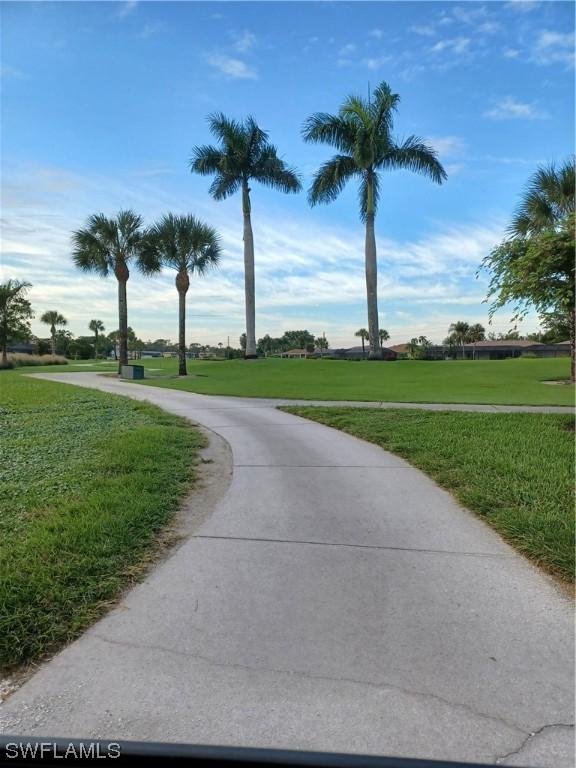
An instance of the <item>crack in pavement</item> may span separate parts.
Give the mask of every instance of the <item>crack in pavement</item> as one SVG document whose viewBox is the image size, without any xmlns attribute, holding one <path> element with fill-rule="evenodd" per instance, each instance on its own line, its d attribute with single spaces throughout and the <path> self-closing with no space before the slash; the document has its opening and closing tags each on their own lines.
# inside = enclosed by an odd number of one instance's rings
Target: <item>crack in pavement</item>
<svg viewBox="0 0 576 768">
<path fill-rule="evenodd" d="M 524 735 L 530 736 L 524 729 L 500 716 L 481 712 L 466 704 L 452 701 L 437 694 L 423 691 L 417 691 L 390 683 L 370 681 L 346 677 L 336 677 L 304 671 L 245 664 L 238 662 L 223 662 L 202 654 L 173 649 L 161 645 L 114 640 L 90 631 L 86 634 L 103 642 L 118 646 L 143 650 L 154 650 L 186 658 L 191 658 L 211 666 L 225 668 L 240 669 L 257 672 L 265 672 L 322 681 L 340 683 L 347 683 L 380 690 L 385 689 L 394 690 L 404 694 L 410 696 L 438 701 L 452 708 L 464 710 L 476 717 L 503 725 Z"/>
<path fill-rule="evenodd" d="M 540 728 L 527 734 L 518 748 L 503 755 L 497 756 L 495 758 L 495 764 L 501 764 L 502 761 L 520 753 L 531 741 L 546 730 L 553 728 L 574 728 L 574 723 L 553 723 L 541 726 Z"/>
<path fill-rule="evenodd" d="M 355 548 L 377 550 L 384 550 L 408 552 L 414 552 L 428 554 L 439 554 L 465 556 L 509 559 L 515 556 L 511 554 L 489 553 L 443 550 L 403 547 L 373 545 L 332 542 L 297 540 L 289 540 L 279 539 L 226 536 L 222 535 L 205 535 L 200 534 L 190 537 L 194 539 L 207 539 L 231 541 L 259 542 L 266 543 L 292 544 L 348 548 Z"/>
</svg>

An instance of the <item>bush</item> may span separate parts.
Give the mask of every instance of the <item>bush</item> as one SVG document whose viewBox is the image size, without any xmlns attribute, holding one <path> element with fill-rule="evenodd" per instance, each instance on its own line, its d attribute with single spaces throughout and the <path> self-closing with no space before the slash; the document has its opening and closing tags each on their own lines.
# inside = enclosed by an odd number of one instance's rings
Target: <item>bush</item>
<svg viewBox="0 0 576 768">
<path fill-rule="evenodd" d="M 68 361 L 65 357 L 57 355 L 35 355 L 14 353 L 8 355 L 8 364 L 2 367 L 7 368 L 14 368 L 26 366 L 64 365 L 68 365 Z"/>
<path fill-rule="evenodd" d="M 13 369 L 14 367 L 14 363 L 10 360 L 9 360 L 5 363 L 4 363 L 0 361 L 0 370 L 6 370 Z"/>
</svg>

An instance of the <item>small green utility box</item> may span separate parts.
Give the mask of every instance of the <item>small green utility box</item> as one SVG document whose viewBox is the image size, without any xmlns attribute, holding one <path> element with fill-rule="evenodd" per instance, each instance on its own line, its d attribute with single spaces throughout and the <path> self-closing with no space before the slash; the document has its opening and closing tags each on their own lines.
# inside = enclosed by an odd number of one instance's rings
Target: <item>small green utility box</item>
<svg viewBox="0 0 576 768">
<path fill-rule="evenodd" d="M 136 380 L 137 379 L 144 379 L 144 366 L 134 365 L 123 365 L 121 368 L 121 377 L 124 379 Z"/>
</svg>

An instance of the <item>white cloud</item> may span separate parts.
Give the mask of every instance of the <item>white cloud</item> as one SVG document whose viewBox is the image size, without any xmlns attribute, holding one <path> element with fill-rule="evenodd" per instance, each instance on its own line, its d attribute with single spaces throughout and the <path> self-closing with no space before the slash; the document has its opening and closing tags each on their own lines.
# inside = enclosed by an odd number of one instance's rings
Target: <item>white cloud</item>
<svg viewBox="0 0 576 768">
<path fill-rule="evenodd" d="M 365 63 L 368 68 L 372 70 L 376 70 L 381 69 L 384 65 L 392 60 L 392 56 L 384 55 L 379 57 L 374 57 L 365 59 Z"/>
<path fill-rule="evenodd" d="M 238 52 L 245 52 L 251 48 L 255 44 L 256 38 L 254 34 L 248 31 L 245 31 L 239 35 L 236 35 L 235 48 Z"/>
<path fill-rule="evenodd" d="M 512 10 L 523 13 L 531 12 L 537 8 L 542 4 L 536 0 L 510 0 L 509 2 L 505 3 L 505 7 Z"/>
<path fill-rule="evenodd" d="M 382 30 L 378 28 L 374 28 L 369 32 L 369 36 L 373 37 L 378 40 L 382 39 L 383 35 L 383 31 Z"/>
<path fill-rule="evenodd" d="M 224 55 L 210 55 L 207 60 L 210 65 L 228 77 L 235 79 L 257 79 L 258 75 L 255 69 L 240 59 Z"/>
<path fill-rule="evenodd" d="M 128 0 L 125 2 L 121 3 L 116 15 L 120 19 L 124 19 L 135 11 L 138 5 L 138 0 Z"/>
<path fill-rule="evenodd" d="M 455 136 L 449 136 L 437 137 L 429 137 L 426 139 L 426 143 L 433 147 L 441 158 L 460 156 L 464 151 L 465 147 L 465 143 L 462 138 Z"/>
<path fill-rule="evenodd" d="M 459 55 L 467 52 L 469 48 L 471 41 L 469 38 L 463 37 L 458 37 L 454 38 L 441 40 L 431 48 L 431 53 L 439 53 L 446 52 Z"/>
<path fill-rule="evenodd" d="M 339 56 L 344 57 L 346 57 L 350 55 L 356 51 L 356 45 L 353 43 L 349 43 L 340 48 L 339 55 Z"/>
<path fill-rule="evenodd" d="M 435 36 L 436 32 L 433 26 L 429 25 L 416 25 L 410 27 L 410 31 L 414 32 L 416 34 L 423 36 Z"/>
<path fill-rule="evenodd" d="M 485 112 L 484 117 L 495 120 L 519 119 L 532 120 L 546 119 L 547 115 L 541 111 L 532 103 L 523 103 L 509 96 L 497 103 L 495 107 Z"/>
<path fill-rule="evenodd" d="M 568 66 L 572 66 L 575 60 L 574 47 L 574 33 L 569 33 L 546 30 L 542 30 L 539 35 L 533 49 L 531 58 L 535 63 L 543 65 L 558 63 L 564 64 Z"/>
<path fill-rule="evenodd" d="M 26 76 L 22 71 L 16 68 L 6 64 L 2 64 L 0 67 L 0 77 L 3 79 L 18 79 L 16 80 L 24 79 Z"/>
<path fill-rule="evenodd" d="M 517 49 L 513 48 L 505 48 L 503 52 L 503 56 L 506 58 L 512 59 L 516 59 L 521 55 L 521 51 Z"/>
</svg>

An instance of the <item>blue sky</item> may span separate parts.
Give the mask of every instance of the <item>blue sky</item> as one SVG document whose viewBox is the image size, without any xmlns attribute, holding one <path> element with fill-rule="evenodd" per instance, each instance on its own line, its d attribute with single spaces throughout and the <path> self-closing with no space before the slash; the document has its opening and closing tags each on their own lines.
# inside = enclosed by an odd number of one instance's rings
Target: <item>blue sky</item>
<svg viewBox="0 0 576 768">
<path fill-rule="evenodd" d="M 244 328 L 240 199 L 212 202 L 207 193 L 209 180 L 191 175 L 186 164 L 194 145 L 210 141 L 205 116 L 216 109 L 238 119 L 252 112 L 287 161 L 301 172 L 306 188 L 316 167 L 333 153 L 329 147 L 305 145 L 300 138 L 301 123 L 314 111 L 336 111 L 343 98 L 386 80 L 402 98 L 395 126 L 398 137 L 416 133 L 436 147 L 450 177 L 441 188 L 416 175 L 399 171 L 385 176 L 377 222 L 380 321 L 397 344 L 422 333 L 439 342 L 454 319 L 487 324 L 486 280 L 474 277 L 479 262 L 500 239 L 523 184 L 538 164 L 563 159 L 574 150 L 574 5 L 568 2 L 140 2 L 2 2 L 2 138 L 3 276 L 30 280 L 37 317 L 48 308 L 63 312 L 75 334 L 85 334 L 90 318 L 101 318 L 109 331 L 117 327 L 114 281 L 79 274 L 70 263 L 70 235 L 92 212 L 135 208 L 149 223 L 166 211 L 194 213 L 219 228 L 225 253 L 219 271 L 192 284 L 189 295 L 189 341 L 234 343 Z M 332 205 L 309 209 L 305 194 L 289 196 L 254 186 L 253 221 L 256 245 L 257 335 L 278 335 L 289 328 L 306 328 L 338 345 L 354 345 L 353 331 L 366 324 L 362 229 L 353 185 Z M 146 280 L 133 273 L 129 283 L 129 322 L 141 338 L 176 337 L 177 305 L 172 273 Z M 510 314 L 499 313 L 492 327 L 498 331 L 510 328 Z M 523 325 L 527 331 L 538 327 L 533 316 Z M 46 334 L 36 319 L 33 330 Z"/>
</svg>

